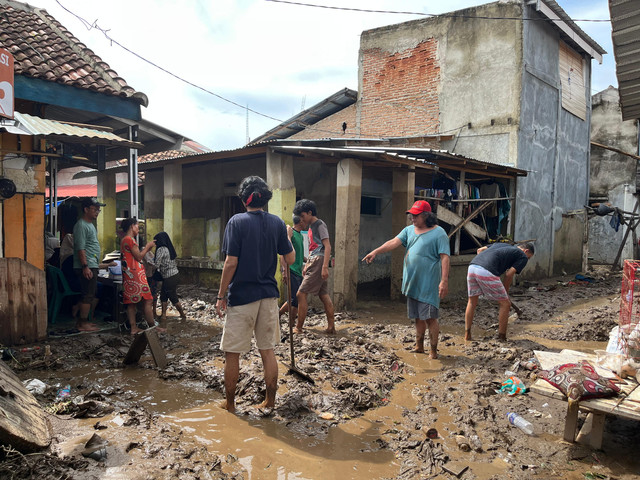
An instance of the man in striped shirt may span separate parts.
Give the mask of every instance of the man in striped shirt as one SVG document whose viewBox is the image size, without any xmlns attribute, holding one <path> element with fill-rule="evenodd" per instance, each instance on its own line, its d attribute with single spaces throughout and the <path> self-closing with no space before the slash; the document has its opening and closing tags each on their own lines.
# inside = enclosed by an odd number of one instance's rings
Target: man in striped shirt
<svg viewBox="0 0 640 480">
<path fill-rule="evenodd" d="M 511 304 L 508 294 L 509 289 L 516 273 L 520 273 L 534 253 L 534 247 L 532 243 L 526 243 L 516 246 L 503 243 L 496 243 L 490 246 L 481 247 L 477 251 L 478 255 L 471 260 L 467 276 L 468 296 L 468 302 L 465 314 L 465 340 L 471 341 L 471 327 L 479 296 L 484 295 L 487 299 L 497 301 L 499 306 L 499 319 L 498 336 L 500 340 L 506 340 L 508 320 L 508 314 Z M 506 272 L 504 281 L 500 281 L 500 276 Z"/>
</svg>

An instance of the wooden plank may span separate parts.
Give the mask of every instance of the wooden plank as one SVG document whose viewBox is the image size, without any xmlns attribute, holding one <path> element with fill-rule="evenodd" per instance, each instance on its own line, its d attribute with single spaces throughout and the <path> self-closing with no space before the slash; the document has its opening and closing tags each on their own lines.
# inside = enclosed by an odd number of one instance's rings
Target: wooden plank
<svg viewBox="0 0 640 480">
<path fill-rule="evenodd" d="M 146 337 L 155 363 L 158 368 L 162 369 L 166 368 L 167 364 L 166 356 L 164 351 L 159 341 L 157 333 L 156 326 L 151 328 L 147 329 L 144 333 Z"/>
<path fill-rule="evenodd" d="M 144 352 L 146 348 L 148 343 L 147 336 L 141 332 L 135 336 L 133 341 L 127 353 L 123 362 L 126 365 L 137 363 Z"/>
<path fill-rule="evenodd" d="M 123 362 L 126 365 L 137 363 L 146 349 L 147 345 L 149 346 L 154 362 L 158 368 L 164 369 L 167 365 L 166 355 L 158 339 L 156 328 L 152 327 L 136 335 Z"/>
<path fill-rule="evenodd" d="M 47 416 L 31 393 L 24 387 L 19 379 L 6 364 L 0 360 L 0 444 L 8 444 L 21 451 L 26 452 L 39 450 L 48 446 L 51 441 L 51 428 Z"/>
<path fill-rule="evenodd" d="M 0 343 L 9 346 L 21 343 L 34 343 L 45 339 L 47 335 L 47 305 L 45 272 L 19 258 L 0 258 Z"/>
<path fill-rule="evenodd" d="M 449 210 L 444 207 L 439 207 L 437 211 L 437 215 L 438 219 L 450 225 L 455 226 L 463 222 L 464 218 Z M 486 235 L 485 231 L 479 226 L 473 223 L 466 223 L 463 227 L 469 234 L 478 238 L 485 239 Z"/>
</svg>

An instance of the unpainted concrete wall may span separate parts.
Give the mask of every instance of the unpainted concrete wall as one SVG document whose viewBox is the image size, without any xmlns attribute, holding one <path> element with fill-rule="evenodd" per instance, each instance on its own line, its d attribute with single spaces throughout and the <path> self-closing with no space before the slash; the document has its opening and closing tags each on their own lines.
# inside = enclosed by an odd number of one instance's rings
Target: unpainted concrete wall
<svg viewBox="0 0 640 480">
<path fill-rule="evenodd" d="M 617 89 L 611 86 L 605 90 L 592 96 L 592 104 L 591 141 L 614 148 L 632 154 L 638 155 L 638 124 L 637 120 L 623 121 L 619 100 L 619 94 Z M 621 185 L 627 184 L 634 185 L 636 176 L 636 166 L 638 161 L 630 157 L 599 147 L 593 146 L 591 150 L 590 181 L 590 196 L 608 196 L 610 191 Z"/>
<path fill-rule="evenodd" d="M 520 130 L 518 148 L 517 167 L 531 171 L 528 176 L 518 180 L 515 232 L 516 239 L 535 239 L 536 253 L 523 273 L 523 277 L 534 278 L 548 276 L 554 273 L 554 253 L 556 232 L 563 232 L 561 236 L 573 230 L 572 225 L 564 226 L 563 214 L 583 207 L 588 198 L 589 172 L 590 78 L 590 62 L 586 66 L 585 95 L 588 107 L 585 121 L 562 109 L 559 73 L 559 35 L 552 27 L 544 22 L 531 22 L 524 22 L 523 62 L 525 66 L 522 79 Z M 574 246 L 566 246 L 572 253 L 567 258 L 578 259 L 582 246 L 582 241 L 576 241 Z M 582 262 L 561 265 L 569 273 L 580 271 Z M 526 8 L 525 15 L 531 15 L 531 10 Z"/>
<path fill-rule="evenodd" d="M 392 206 L 391 202 L 392 196 L 392 188 L 391 173 L 389 172 L 386 179 L 372 177 L 371 172 L 363 170 L 362 189 L 362 196 L 381 197 L 381 216 L 365 215 L 360 215 L 360 237 L 358 258 L 362 259 L 365 255 L 400 232 L 392 232 Z M 391 253 L 378 256 L 375 262 L 367 265 L 360 262 L 358 273 L 358 283 L 364 283 L 389 277 L 391 273 Z"/>
<path fill-rule="evenodd" d="M 264 158 L 220 163 L 209 162 L 201 164 L 183 166 L 182 210 L 183 222 L 182 256 L 209 256 L 215 260 L 221 259 L 220 250 L 224 228 L 221 217 L 223 213 L 223 196 L 236 196 L 237 187 L 246 176 L 255 175 L 265 178 L 266 170 Z M 149 226 L 149 232 L 155 234 L 157 229 L 162 227 L 164 215 L 164 170 L 154 170 L 146 172 L 145 189 L 145 211 Z"/>
</svg>

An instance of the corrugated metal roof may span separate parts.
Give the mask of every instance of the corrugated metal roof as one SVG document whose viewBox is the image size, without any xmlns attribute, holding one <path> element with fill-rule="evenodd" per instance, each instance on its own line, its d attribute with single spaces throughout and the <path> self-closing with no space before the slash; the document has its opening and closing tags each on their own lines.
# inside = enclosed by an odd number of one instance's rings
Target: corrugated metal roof
<svg viewBox="0 0 640 480">
<path fill-rule="evenodd" d="M 612 26 L 612 38 L 616 63 L 616 70 L 619 87 L 620 100 L 623 120 L 640 119 L 640 0 L 609 0 L 609 4 Z"/>
<path fill-rule="evenodd" d="M 348 88 L 344 88 L 313 106 L 299 113 L 273 128 L 250 142 L 249 145 L 271 140 L 284 139 L 289 137 L 305 129 L 307 126 L 312 125 L 325 118 L 355 103 L 357 99 L 357 92 Z"/>
<path fill-rule="evenodd" d="M 52 120 L 45 119 L 19 112 L 15 112 L 13 120 L 6 119 L 0 120 L 0 130 L 5 130 L 10 133 L 26 135 L 41 136 L 59 139 L 71 143 L 80 143 L 96 145 L 112 145 L 125 146 L 133 148 L 141 148 L 143 144 L 125 139 L 107 131 L 72 125 Z"/>
</svg>

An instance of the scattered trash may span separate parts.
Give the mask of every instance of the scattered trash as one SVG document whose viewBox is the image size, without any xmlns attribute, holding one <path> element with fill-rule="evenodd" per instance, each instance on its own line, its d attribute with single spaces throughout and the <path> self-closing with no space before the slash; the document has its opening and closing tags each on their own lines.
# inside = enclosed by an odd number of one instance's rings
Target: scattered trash
<svg viewBox="0 0 640 480">
<path fill-rule="evenodd" d="M 455 438 L 456 443 L 459 449 L 465 452 L 471 451 L 471 447 L 468 441 L 465 436 L 461 435 L 456 435 Z"/>
<path fill-rule="evenodd" d="M 540 364 L 538 360 L 535 358 L 531 358 L 521 366 L 525 367 L 524 368 L 531 371 L 536 370 L 540 368 Z"/>
<path fill-rule="evenodd" d="M 510 376 L 506 381 L 502 382 L 502 387 L 496 393 L 506 393 L 510 396 L 514 396 L 519 394 L 523 394 L 527 392 L 527 389 L 523 382 L 516 376 Z"/>
<path fill-rule="evenodd" d="M 319 417 L 325 420 L 331 420 L 335 418 L 335 415 L 329 412 L 324 412 L 320 414 Z"/>
<path fill-rule="evenodd" d="M 429 428 L 426 433 L 426 437 L 430 439 L 437 439 L 439 435 L 437 429 L 435 428 Z"/>
<path fill-rule="evenodd" d="M 470 436 L 469 441 L 471 448 L 475 451 L 479 453 L 483 450 L 482 442 L 479 437 L 478 435 L 474 435 Z"/>
<path fill-rule="evenodd" d="M 67 400 L 70 396 L 70 385 L 66 385 L 65 387 L 59 390 L 58 390 L 55 401 L 59 402 Z"/>
<path fill-rule="evenodd" d="M 533 435 L 533 427 L 531 423 L 516 413 L 511 412 L 506 415 L 510 423 L 528 435 Z"/>
<path fill-rule="evenodd" d="M 44 394 L 47 388 L 46 384 L 40 380 L 36 379 L 28 379 L 23 382 L 26 389 L 33 394 Z"/>
<path fill-rule="evenodd" d="M 15 353 L 16 353 L 13 349 L 6 347 L 1 349 L 0 348 L 1 356 L 2 360 L 9 361 L 7 360 L 15 359 Z"/>
<path fill-rule="evenodd" d="M 391 366 L 391 371 L 395 372 L 398 371 L 399 367 L 399 365 L 397 361 L 394 361 Z"/>
<path fill-rule="evenodd" d="M 107 456 L 106 446 L 108 442 L 97 434 L 94 433 L 85 446 L 84 450 L 82 451 L 82 455 L 87 458 L 91 458 L 98 461 L 104 460 Z"/>
</svg>

